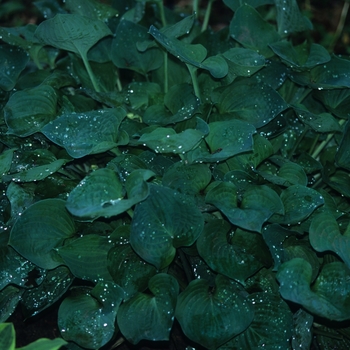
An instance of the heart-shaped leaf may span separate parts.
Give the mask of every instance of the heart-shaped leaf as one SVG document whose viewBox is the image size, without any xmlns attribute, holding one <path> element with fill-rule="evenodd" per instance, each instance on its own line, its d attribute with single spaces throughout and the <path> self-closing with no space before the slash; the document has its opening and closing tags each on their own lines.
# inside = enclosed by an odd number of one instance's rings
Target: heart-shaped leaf
<svg viewBox="0 0 350 350">
<path fill-rule="evenodd" d="M 42 268 L 47 269 L 52 269 L 62 264 L 63 261 L 57 253 L 56 249 L 63 245 L 64 241 L 75 233 L 75 227 L 74 222 L 71 216 L 65 208 L 65 201 L 58 199 L 47 199 L 35 203 L 22 213 L 15 223 L 11 231 L 9 243 L 12 247 L 16 249 L 19 253 L 30 261 Z"/>
<path fill-rule="evenodd" d="M 249 326 L 253 319 L 254 315 L 254 308 L 250 301 L 249 301 L 240 294 L 236 283 L 221 275 L 217 275 L 215 282 L 215 288 L 211 289 L 207 281 L 203 279 L 198 279 L 190 282 L 185 291 L 179 295 L 176 307 L 175 315 L 180 324 L 183 331 L 187 337 L 196 342 L 209 349 L 215 349 L 243 331 Z"/>
<path fill-rule="evenodd" d="M 175 278 L 167 274 L 161 273 L 154 276 L 149 280 L 148 287 L 152 294 L 139 293 L 121 305 L 118 312 L 117 319 L 118 325 L 124 337 L 133 344 L 137 344 L 142 339 L 157 341 L 165 340 L 169 340 L 169 336 L 174 319 L 175 307 L 179 290 L 179 285 Z"/>
<path fill-rule="evenodd" d="M 169 265 L 175 256 L 176 248 L 183 246 L 191 246 L 202 232 L 204 221 L 201 213 L 190 197 L 185 196 L 178 192 L 165 187 L 150 185 L 150 194 L 147 199 L 137 205 L 135 209 L 131 229 L 130 243 L 134 250 L 146 261 L 153 265 L 159 270 Z"/>
<path fill-rule="evenodd" d="M 311 287 L 312 269 L 311 265 L 305 260 L 300 258 L 295 258 L 282 264 L 276 276 L 280 284 L 280 292 L 283 298 L 302 305 L 305 308 L 313 314 L 333 320 L 340 321 L 350 319 L 350 285 L 343 282 L 350 278 L 350 270 L 346 265 L 340 262 L 335 262 L 324 265 L 324 266 L 316 280 Z"/>
<path fill-rule="evenodd" d="M 125 109 L 120 108 L 107 109 L 82 113 L 65 114 L 44 126 L 40 131 L 53 142 L 66 149 L 69 155 L 75 158 L 80 158 L 90 154 L 101 153 L 111 149 L 117 146 L 118 131 L 120 124 L 126 115 Z"/>
</svg>

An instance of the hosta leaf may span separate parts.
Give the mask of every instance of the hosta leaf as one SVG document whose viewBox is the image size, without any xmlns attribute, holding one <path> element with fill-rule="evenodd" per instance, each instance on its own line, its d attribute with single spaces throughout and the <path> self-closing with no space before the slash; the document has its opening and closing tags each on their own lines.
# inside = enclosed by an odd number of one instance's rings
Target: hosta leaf
<svg viewBox="0 0 350 350">
<path fill-rule="evenodd" d="M 1 323 L 0 326 L 0 348 L 3 349 L 11 350 L 15 350 L 16 344 L 15 330 L 13 324 L 11 323 Z"/>
<path fill-rule="evenodd" d="M 205 69 L 209 71 L 213 77 L 218 78 L 222 78 L 227 75 L 228 71 L 228 67 L 227 63 L 223 57 L 219 56 L 212 56 L 206 59 L 207 54 L 207 50 L 203 45 L 199 44 L 190 44 L 179 40 L 174 37 L 168 37 L 158 30 L 152 25 L 149 30 L 149 33 L 170 53 L 185 63 L 193 66 L 199 68 Z"/>
<path fill-rule="evenodd" d="M 57 14 L 55 17 L 44 21 L 40 23 L 35 32 L 35 36 L 44 44 L 53 46 L 57 48 L 76 53 L 83 57 L 86 56 L 88 50 L 101 39 L 106 36 L 112 34 L 110 30 L 105 23 L 99 20 L 92 20 L 87 17 L 75 14 Z"/>
<path fill-rule="evenodd" d="M 332 56 L 331 60 L 323 65 L 319 65 L 312 69 L 307 71 L 298 73 L 294 72 L 290 75 L 291 80 L 298 84 L 310 87 L 314 89 L 328 89 L 337 88 L 350 87 L 350 61 L 340 58 L 336 56 Z"/>
<path fill-rule="evenodd" d="M 335 160 L 337 165 L 348 170 L 350 170 L 350 151 L 349 153 L 350 145 L 350 125 L 349 120 L 345 125 L 342 138 L 339 147 L 335 156 Z"/>
<path fill-rule="evenodd" d="M 283 36 L 296 32 L 300 32 L 305 30 L 312 29 L 313 27 L 310 21 L 306 17 L 302 16 L 298 7 L 298 4 L 296 0 L 275 0 L 276 7 L 277 11 L 277 17 L 278 33 Z"/>
<path fill-rule="evenodd" d="M 280 95 L 271 87 L 262 83 L 256 85 L 256 81 L 252 81 L 248 79 L 244 79 L 228 86 L 218 88 L 213 92 L 212 97 L 213 102 L 217 104 L 218 110 L 222 115 L 228 113 L 234 117 L 249 123 L 253 125 L 257 128 L 264 126 L 276 117 L 280 113 L 288 107 L 287 105 Z"/>
<path fill-rule="evenodd" d="M 254 306 L 254 319 L 248 328 L 242 333 L 230 341 L 219 348 L 220 350 L 239 349 L 251 349 L 257 350 L 262 348 L 287 350 L 290 349 L 290 341 L 292 334 L 293 315 L 288 306 L 279 296 L 269 293 L 260 292 L 256 293 L 250 294 L 248 298 Z"/>
<path fill-rule="evenodd" d="M 64 241 L 75 233 L 75 229 L 74 222 L 71 216 L 67 211 L 65 207 L 65 201 L 58 199 L 47 199 L 35 203 L 22 213 L 15 223 L 11 231 L 9 243 L 15 249 L 22 255 L 30 261 L 42 268 L 47 269 L 52 269 L 62 264 L 62 260 L 55 250 L 62 245 Z"/>
<path fill-rule="evenodd" d="M 103 22 L 112 17 L 118 15 L 118 11 L 112 7 L 106 4 L 99 2 L 95 0 L 66 0 L 65 5 L 69 11 L 69 12 L 83 16 L 88 17 L 94 20 L 99 20 Z"/>
<path fill-rule="evenodd" d="M 236 283 L 221 275 L 217 275 L 215 282 L 215 287 L 212 291 L 207 281 L 203 279 L 197 279 L 191 282 L 184 291 L 179 295 L 176 307 L 175 315 L 180 324 L 183 331 L 187 337 L 196 342 L 209 349 L 215 349 L 246 329 L 252 321 L 254 316 L 254 308 L 250 301 L 249 301 L 240 294 Z"/>
<path fill-rule="evenodd" d="M 17 149 L 13 148 L 12 149 L 8 149 L 3 151 L 2 152 L 0 155 L 0 175 L 2 176 L 4 175 L 10 170 L 12 162 L 14 151 Z"/>
<path fill-rule="evenodd" d="M 21 299 L 24 292 L 24 289 L 20 289 L 14 286 L 10 285 L 9 285 L 0 291 L 0 324 L 8 320 L 8 319 L 15 310 L 17 306 Z M 1 342 L 1 337 L 0 339 L 0 344 Z"/>
<path fill-rule="evenodd" d="M 255 8 L 266 4 L 273 4 L 274 1 L 272 0 L 248 0 L 244 3 L 246 3 Z M 232 11 L 236 11 L 242 4 L 241 0 L 224 0 L 224 2 Z"/>
<path fill-rule="evenodd" d="M 41 338 L 31 343 L 20 349 L 25 350 L 58 350 L 62 348 L 62 346 L 64 346 L 68 344 L 67 342 L 60 338 L 50 339 L 45 338 Z"/>
<path fill-rule="evenodd" d="M 145 27 L 127 20 L 121 20 L 118 26 L 112 43 L 111 52 L 112 62 L 119 68 L 130 69 L 145 75 L 150 71 L 157 69 L 163 64 L 163 56 L 160 50 L 156 47 L 150 48 L 143 52 L 139 51 L 137 48 L 137 43 L 142 42 L 149 39 L 149 35 L 147 29 Z"/>
<path fill-rule="evenodd" d="M 339 321 L 350 319 L 350 285 L 343 282 L 350 278 L 350 270 L 342 262 L 333 262 L 325 265 L 313 285 L 310 287 L 312 271 L 311 265 L 303 259 L 299 258 L 295 258 L 282 264 L 276 276 L 280 284 L 280 292 L 283 298 L 302 305 L 302 306 L 313 314 L 332 320 Z"/>
<path fill-rule="evenodd" d="M 327 212 L 314 216 L 310 226 L 309 236 L 310 242 L 312 246 L 316 251 L 321 252 L 328 251 L 332 251 L 339 255 L 350 269 L 350 237 L 347 235 L 342 235 L 340 232 L 339 226 L 333 215 Z"/>
<path fill-rule="evenodd" d="M 63 300 L 58 311 L 58 325 L 62 336 L 65 340 L 76 342 L 79 346 L 90 349 L 96 349 L 101 347 L 107 343 L 112 337 L 115 331 L 115 320 L 118 309 L 123 297 L 123 290 L 118 286 L 110 282 L 109 283 L 103 282 L 96 285 L 92 290 L 85 287 L 77 287 L 71 290 L 71 294 Z"/>
<path fill-rule="evenodd" d="M 111 149 L 117 146 L 118 130 L 120 124 L 126 115 L 125 109 L 119 108 L 114 109 L 107 109 L 82 113 L 65 114 L 44 126 L 40 131 L 53 142 L 64 148 L 74 158 L 80 158 L 90 154 L 101 153 Z"/>
<path fill-rule="evenodd" d="M 108 270 L 112 277 L 114 282 L 121 286 L 125 292 L 124 299 L 126 300 L 133 296 L 138 292 L 142 292 L 147 288 L 149 279 L 157 273 L 155 267 L 147 263 L 138 256 L 131 247 L 129 243 L 123 243 L 116 242 L 115 246 L 109 250 L 107 258 L 107 264 Z M 129 233 L 128 231 L 127 236 L 129 241 Z"/>
<path fill-rule="evenodd" d="M 265 56 L 259 55 L 256 51 L 248 49 L 240 48 L 232 48 L 222 54 L 225 58 L 232 62 L 230 69 L 238 76 L 248 76 L 248 77 L 252 75 L 265 66 Z"/>
<path fill-rule="evenodd" d="M 194 164 L 188 165 L 178 162 L 169 168 L 164 174 L 162 180 L 162 184 L 168 187 L 170 187 L 182 193 L 191 194 L 189 195 L 197 194 L 205 188 L 209 183 L 211 179 L 211 172 L 208 166 L 203 164 Z"/>
<path fill-rule="evenodd" d="M 183 246 L 189 246 L 193 244 L 203 230 L 203 218 L 201 213 L 190 198 L 168 188 L 154 185 L 150 185 L 150 194 L 148 198 L 136 206 L 134 213 L 131 229 L 130 243 L 135 252 L 139 255 L 146 261 L 153 265 L 159 270 L 169 265 L 175 256 L 176 248 Z"/>
<path fill-rule="evenodd" d="M 350 90 L 346 88 L 346 89 L 322 90 L 315 91 L 313 95 L 325 105 L 330 112 L 337 116 L 341 118 L 347 118 L 350 104 Z"/>
<path fill-rule="evenodd" d="M 242 247 L 234 242 L 229 243 L 227 239 L 228 232 L 231 228 L 231 226 L 227 221 L 221 220 L 215 220 L 207 223 L 197 242 L 197 246 L 198 252 L 211 269 L 217 272 L 243 283 L 249 277 L 259 270 L 264 265 L 256 256 L 257 250 L 253 240 L 246 239 L 246 246 Z M 246 236 L 255 235 L 251 233 L 247 233 Z M 234 234 L 232 238 L 236 238 Z"/>
<path fill-rule="evenodd" d="M 13 89 L 16 83 L 19 76 L 26 66 L 29 60 L 29 56 L 25 51 L 20 48 L 7 45 L 0 45 L 0 87 L 2 90 L 9 91 Z"/>
<path fill-rule="evenodd" d="M 293 105 L 293 108 L 296 114 L 301 121 L 308 126 L 310 126 L 314 131 L 322 133 L 331 132 L 340 132 L 341 130 L 339 123 L 336 120 L 330 113 L 326 113 L 316 114 L 311 112 L 306 109 L 303 105 L 299 104 L 300 105 Z"/>
<path fill-rule="evenodd" d="M 268 45 L 280 40 L 279 34 L 275 31 L 274 27 L 264 20 L 258 12 L 252 7 L 246 4 L 240 6 L 235 13 L 230 25 L 230 36 L 246 48 L 254 50 L 266 57 L 270 57 L 273 53 Z"/>
<path fill-rule="evenodd" d="M 294 349 L 299 348 L 310 348 L 312 342 L 313 336 L 311 330 L 313 323 L 314 319 L 312 315 L 300 308 L 293 316 L 295 328 L 294 329 L 294 333 L 292 339 L 292 345 Z"/>
<path fill-rule="evenodd" d="M 328 52 L 323 46 L 313 43 L 312 43 L 309 48 L 306 42 L 298 46 L 294 47 L 290 41 L 282 41 L 271 44 L 270 46 L 275 53 L 277 55 L 290 66 L 293 68 L 304 68 L 309 69 L 315 67 L 316 65 L 321 64 L 328 62 L 331 58 Z"/>
<path fill-rule="evenodd" d="M 157 341 L 165 340 L 169 340 L 169 336 L 172 326 L 174 318 L 175 307 L 179 290 L 179 285 L 175 278 L 167 274 L 161 273 L 152 277 L 149 281 L 148 288 L 152 294 L 147 294 L 139 293 L 121 305 L 117 317 L 118 326 L 124 337 L 133 344 L 137 344 L 142 339 Z"/>
<path fill-rule="evenodd" d="M 15 92 L 8 101 L 4 109 L 5 120 L 9 128 L 8 132 L 20 136 L 27 136 L 38 132 L 46 124 L 55 118 L 56 116 L 57 93 L 50 85 L 40 85 L 39 86 L 32 88 Z"/>
<path fill-rule="evenodd" d="M 285 211 L 285 215 L 273 215 L 270 220 L 273 222 L 288 224 L 296 224 L 307 218 L 315 209 L 324 204 L 324 200 L 320 193 L 313 189 L 300 185 L 293 185 L 282 191 L 281 196 L 280 196 L 284 206 Z"/>
<path fill-rule="evenodd" d="M 168 128 L 158 127 L 158 128 L 149 133 L 143 134 L 138 141 L 138 143 L 148 147 L 155 151 L 157 153 L 176 153 L 174 154 L 184 153 L 189 151 L 197 145 L 204 136 L 204 135 L 201 131 L 194 129 L 187 129 L 180 133 L 176 133 L 174 129 Z"/>
<path fill-rule="evenodd" d="M 213 122 L 209 124 L 210 131 L 209 134 L 205 139 L 210 149 L 210 153 L 199 153 L 196 161 L 215 162 L 221 161 L 240 153 L 252 150 L 253 146 L 253 140 L 252 135 L 256 132 L 255 128 L 251 125 L 238 120 L 233 119 L 229 121 Z"/>
<path fill-rule="evenodd" d="M 89 234 L 82 237 L 70 241 L 63 246 L 57 249 L 58 253 L 75 277 L 95 282 L 98 280 L 111 281 L 112 278 L 107 269 L 107 256 L 109 249 L 111 249 L 112 245 L 107 237 L 94 234 Z"/>
<path fill-rule="evenodd" d="M 60 266 L 55 269 L 47 271 L 47 273 L 43 281 L 39 286 L 26 290 L 22 296 L 21 303 L 25 317 L 30 317 L 35 315 L 54 304 L 58 300 L 62 297 L 62 296 L 68 289 L 73 281 L 74 277 L 66 266 Z"/>
<path fill-rule="evenodd" d="M 227 216 L 231 223 L 245 229 L 260 232 L 262 227 L 263 223 L 269 219 L 273 213 L 284 213 L 283 205 L 279 197 L 275 191 L 266 186 L 250 186 L 244 193 L 240 205 L 238 202 L 237 193 L 237 189 L 235 185 L 231 183 L 221 182 L 207 193 L 205 200 L 206 202 L 214 205 Z"/>
</svg>

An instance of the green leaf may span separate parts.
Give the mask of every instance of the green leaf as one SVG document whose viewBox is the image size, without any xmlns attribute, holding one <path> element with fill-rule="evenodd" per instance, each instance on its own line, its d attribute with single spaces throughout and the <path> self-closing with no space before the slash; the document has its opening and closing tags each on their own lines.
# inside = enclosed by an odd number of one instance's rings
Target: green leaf
<svg viewBox="0 0 350 350">
<path fill-rule="evenodd" d="M 9 172 L 12 163 L 14 151 L 17 149 L 13 148 L 12 149 L 8 149 L 3 151 L 2 152 L 0 155 L 0 175 L 4 175 Z"/>
<path fill-rule="evenodd" d="M 15 135 L 24 137 L 25 136 L 31 135 L 39 131 L 44 125 L 53 120 L 56 116 L 56 106 L 58 97 L 55 89 L 48 85 L 39 85 L 39 86 L 32 88 L 15 92 L 8 101 L 4 109 L 5 120 L 8 127 L 8 132 Z"/>
<path fill-rule="evenodd" d="M 278 32 L 280 35 L 285 36 L 292 33 L 299 32 L 306 30 L 311 30 L 313 27 L 310 21 L 306 17 L 302 16 L 298 7 L 298 4 L 296 0 L 275 0 L 276 7 L 277 11 L 277 18 Z"/>
<path fill-rule="evenodd" d="M 326 62 L 330 61 L 331 57 L 327 51 L 323 46 L 313 43 L 308 47 L 307 41 L 302 44 L 294 47 L 290 41 L 281 41 L 271 44 L 270 46 L 276 55 L 277 55 L 292 68 L 297 68 L 309 69 L 313 68 L 317 65 L 326 63 Z"/>
<path fill-rule="evenodd" d="M 255 8 L 261 6 L 268 4 L 272 4 L 275 2 L 272 0 L 248 0 L 244 2 Z M 236 11 L 242 4 L 242 1 L 240 0 L 223 0 L 226 6 L 228 6 L 232 11 Z"/>
<path fill-rule="evenodd" d="M 328 110 L 338 117 L 347 119 L 350 102 L 350 90 L 346 88 L 346 89 L 322 90 L 315 91 L 313 96 L 324 104 Z"/>
<path fill-rule="evenodd" d="M 9 45 L 0 45 L 0 87 L 2 90 L 9 91 L 13 89 L 17 82 L 18 78 L 21 73 L 25 68 L 29 60 L 28 54 L 20 48 L 15 48 Z"/>
<path fill-rule="evenodd" d="M 209 71 L 213 77 L 218 78 L 222 78 L 226 76 L 228 72 L 228 68 L 227 63 L 223 57 L 219 56 L 212 56 L 206 59 L 207 54 L 207 50 L 203 45 L 199 44 L 190 44 L 179 40 L 174 37 L 167 36 L 158 30 L 152 25 L 149 30 L 149 33 L 170 53 L 185 63 L 191 65 L 195 67 L 204 69 Z"/>
<path fill-rule="evenodd" d="M 255 241 L 251 239 L 252 233 L 246 233 L 243 235 L 245 238 L 245 245 L 243 248 L 239 243 L 241 242 L 228 242 L 227 236 L 232 227 L 227 221 L 221 220 L 213 220 L 205 225 L 203 232 L 197 240 L 197 246 L 198 252 L 211 269 L 230 278 L 238 281 L 242 284 L 249 277 L 251 276 L 264 266 L 257 256 L 257 251 L 258 243 L 263 243 Z M 240 233 L 235 233 L 233 236 L 233 240 L 235 239 L 235 235 Z M 261 249 L 262 245 L 258 248 Z"/>
<path fill-rule="evenodd" d="M 157 153 L 169 153 L 182 154 L 187 152 L 194 148 L 201 140 L 205 135 L 200 130 L 192 129 L 187 129 L 180 133 L 176 133 L 175 129 L 169 128 L 159 127 L 149 133 L 143 134 L 138 141 L 139 144 L 149 147 Z"/>
<path fill-rule="evenodd" d="M 349 284 L 344 284 L 344 281 L 350 278 L 350 270 L 342 262 L 335 262 L 324 265 L 324 266 L 316 280 L 310 288 L 311 281 L 312 267 L 308 262 L 300 258 L 295 258 L 282 264 L 276 276 L 280 284 L 280 292 L 283 298 L 302 305 L 302 306 L 313 314 L 333 320 L 340 321 L 350 319 L 350 310 L 349 306 L 350 294 L 350 288 Z"/>
<path fill-rule="evenodd" d="M 248 328 L 242 333 L 230 341 L 219 348 L 219 350 L 240 349 L 252 349 L 257 350 L 262 348 L 273 349 L 290 349 L 290 341 L 292 334 L 293 315 L 288 305 L 278 296 L 270 293 L 262 292 L 250 294 L 248 298 L 254 306 L 254 319 Z"/>
<path fill-rule="evenodd" d="M 119 227 L 111 234 L 111 239 L 116 245 L 108 251 L 107 262 L 108 270 L 114 281 L 116 283 L 122 287 L 124 291 L 124 301 L 135 295 L 138 292 L 142 292 L 147 288 L 149 279 L 157 273 L 155 267 L 147 263 L 138 256 L 130 246 L 130 226 L 123 225 Z"/>
<path fill-rule="evenodd" d="M 156 47 L 150 48 L 143 52 L 139 51 L 137 48 L 137 42 L 143 42 L 149 39 L 149 35 L 147 29 L 140 25 L 127 20 L 121 20 L 118 26 L 112 43 L 111 52 L 112 62 L 119 68 L 123 68 L 132 70 L 145 75 L 149 72 L 158 68 L 163 64 L 163 56 L 160 50 Z"/>
<path fill-rule="evenodd" d="M 189 246 L 194 243 L 202 231 L 204 225 L 202 214 L 194 204 L 191 198 L 165 187 L 150 185 L 150 196 L 145 200 L 137 205 L 135 209 L 131 229 L 130 243 L 132 247 L 138 255 L 146 261 L 153 265 L 159 270 L 169 265 L 175 256 L 176 248 L 184 246 Z"/>
<path fill-rule="evenodd" d="M 174 318 L 175 307 L 179 290 L 179 286 L 177 280 L 169 274 L 161 273 L 154 276 L 149 280 L 148 289 L 153 294 L 147 294 L 139 293 L 121 305 L 117 317 L 118 326 L 124 337 L 133 344 L 137 344 L 142 339 L 157 341 L 169 340 L 169 336 L 172 326 Z"/>
<path fill-rule="evenodd" d="M 68 344 L 67 342 L 60 338 L 53 339 L 49 339 L 41 338 L 23 347 L 17 349 L 20 350 L 57 350 L 61 348 L 63 346 Z"/>
<path fill-rule="evenodd" d="M 57 14 L 55 17 L 44 21 L 40 23 L 35 32 L 35 36 L 43 43 L 61 49 L 79 54 L 82 57 L 86 57 L 88 50 L 101 39 L 106 36 L 112 34 L 106 24 L 98 20 L 92 20 L 87 17 L 75 14 Z"/>
<path fill-rule="evenodd" d="M 333 132 L 340 132 L 341 128 L 339 124 L 334 117 L 330 113 L 326 113 L 316 114 L 308 111 L 306 107 L 300 104 L 292 106 L 298 118 L 306 125 L 311 127 L 314 131 L 322 133 Z"/>
<path fill-rule="evenodd" d="M 222 182 L 210 189 L 206 196 L 205 201 L 216 206 L 219 210 L 225 214 L 232 224 L 236 225 L 244 229 L 261 232 L 262 226 L 274 213 L 284 214 L 284 209 L 281 200 L 275 191 L 266 186 L 250 186 L 244 193 L 240 204 L 238 203 L 237 188 L 233 183 Z"/>
<path fill-rule="evenodd" d="M 350 153 L 349 149 L 350 145 L 350 125 L 349 121 L 345 124 L 343 134 L 339 147 L 335 156 L 335 161 L 337 165 L 337 166 L 350 170 Z"/>
<path fill-rule="evenodd" d="M 213 91 L 212 98 L 213 102 L 217 105 L 218 110 L 220 114 L 229 114 L 231 119 L 236 118 L 251 124 L 258 128 L 267 124 L 288 107 L 286 103 L 278 93 L 270 86 L 263 83 L 257 84 L 256 81 L 252 81 L 248 79 L 243 79 L 227 86 L 219 88 Z"/>
<path fill-rule="evenodd" d="M 302 309 L 300 309 L 293 315 L 295 327 L 294 332 L 292 339 L 292 344 L 293 348 L 310 348 L 312 343 L 313 337 L 311 329 L 313 324 L 314 317 Z"/>
<path fill-rule="evenodd" d="M 72 214 L 86 220 L 93 220 L 101 216 L 108 217 L 115 216 L 126 211 L 137 203 L 145 199 L 148 195 L 148 186 L 146 181 L 155 174 L 148 170 L 136 170 L 128 177 L 125 185 L 127 190 L 128 199 L 124 199 L 125 193 L 122 183 L 115 172 L 107 168 L 102 168 L 93 172 L 84 178 L 73 190 L 68 197 L 66 207 Z"/>
<path fill-rule="evenodd" d="M 62 260 L 55 250 L 60 247 L 66 239 L 72 236 L 75 232 L 75 228 L 73 219 L 66 210 L 65 205 L 65 201 L 58 199 L 47 199 L 35 203 L 22 213 L 15 223 L 11 231 L 9 243 L 13 248 L 30 261 L 42 268 L 47 269 L 52 269 L 62 264 Z"/>
<path fill-rule="evenodd" d="M 15 350 L 16 340 L 15 335 L 15 331 L 14 327 L 12 323 L 1 323 L 0 326 L 0 348 L 6 350 Z"/>
<path fill-rule="evenodd" d="M 270 24 L 264 20 L 258 12 L 252 7 L 246 4 L 244 4 L 237 9 L 230 24 L 230 36 L 246 48 L 254 50 L 265 57 L 269 57 L 273 55 L 272 51 L 269 47 L 270 44 L 280 40 L 280 36 Z"/>
<path fill-rule="evenodd" d="M 69 155 L 75 158 L 80 158 L 90 154 L 102 153 L 117 146 L 118 131 L 120 124 L 126 115 L 125 109 L 120 108 L 110 108 L 112 109 L 97 110 L 81 113 L 77 113 L 65 114 L 45 125 L 40 131 L 53 142 L 66 149 Z"/>
<path fill-rule="evenodd" d="M 296 224 L 300 222 L 310 216 L 313 211 L 324 203 L 324 200 L 320 193 L 313 189 L 300 185 L 293 185 L 282 191 L 282 192 L 280 197 L 283 203 L 285 211 L 285 215 L 273 215 L 269 221 L 274 222 L 285 224 Z"/>
<path fill-rule="evenodd" d="M 94 0 L 65 0 L 65 6 L 69 12 L 83 16 L 89 18 L 93 20 L 108 21 L 106 20 L 112 17 L 116 17 L 118 15 L 118 11 L 112 7 L 98 1 Z"/>
<path fill-rule="evenodd" d="M 21 304 L 23 313 L 26 318 L 31 317 L 51 306 L 63 296 L 63 295 L 68 289 L 73 281 L 73 275 L 66 266 L 60 266 L 55 269 L 47 271 L 43 281 L 39 286 L 26 290 L 23 295 L 21 299 Z"/>
<path fill-rule="evenodd" d="M 186 289 L 179 296 L 175 311 L 175 315 L 180 324 L 183 331 L 187 337 L 208 349 L 215 349 L 246 329 L 252 321 L 254 316 L 254 308 L 250 301 L 249 301 L 240 294 L 236 283 L 221 275 L 217 275 L 215 282 L 215 288 L 211 289 L 207 281 L 203 279 L 198 279 L 190 282 Z"/>
<path fill-rule="evenodd" d="M 347 235 L 342 235 L 340 232 L 339 226 L 333 215 L 327 212 L 320 214 L 315 216 L 312 221 L 310 227 L 309 236 L 310 242 L 312 246 L 316 251 L 321 252 L 328 251 L 332 251 L 342 258 L 346 265 L 350 268 L 350 237 Z"/>
<path fill-rule="evenodd" d="M 254 74 L 258 71 L 265 66 L 265 56 L 259 55 L 256 51 L 248 49 L 240 48 L 232 48 L 227 51 L 223 53 L 223 56 L 231 62 L 230 68 L 236 76 L 244 76 L 249 77 Z"/>
<path fill-rule="evenodd" d="M 63 246 L 57 249 L 58 253 L 75 277 L 96 282 L 98 280 L 111 281 L 112 278 L 107 269 L 107 255 L 112 246 L 107 237 L 93 234 L 89 234 L 80 238 L 72 240 Z"/>
<path fill-rule="evenodd" d="M 162 184 L 165 186 L 170 187 L 177 191 L 191 195 L 198 194 L 203 191 L 210 181 L 212 176 L 211 172 L 207 165 L 201 164 L 194 164 L 188 165 L 178 162 L 169 168 L 164 174 L 162 180 Z"/>
<path fill-rule="evenodd" d="M 0 311 L 1 309 L 0 318 L 0 323 L 7 321 L 8 319 L 15 310 L 17 306 L 21 299 L 24 290 L 11 285 L 9 285 L 0 291 Z M 1 342 L 1 337 L 0 340 Z"/>
<path fill-rule="evenodd" d="M 68 341 L 74 341 L 80 346 L 85 348 L 94 349 L 100 348 L 104 345 L 112 338 L 115 331 L 115 320 L 118 309 L 123 297 L 123 290 L 118 286 L 110 282 L 98 283 L 92 290 L 85 287 L 77 287 L 71 290 L 71 295 L 64 299 L 59 308 L 58 313 L 58 325 L 63 338 Z"/>
</svg>

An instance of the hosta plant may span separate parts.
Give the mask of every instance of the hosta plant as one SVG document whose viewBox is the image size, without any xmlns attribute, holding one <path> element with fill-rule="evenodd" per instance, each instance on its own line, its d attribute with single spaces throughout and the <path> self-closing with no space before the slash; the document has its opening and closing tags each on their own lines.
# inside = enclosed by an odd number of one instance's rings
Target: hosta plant
<svg viewBox="0 0 350 350">
<path fill-rule="evenodd" d="M 170 10 L 159 0 L 118 0 L 103 2 L 92 0 L 34 1 L 44 18 L 36 24 L 0 28 L 1 149 L 0 166 L 2 180 L 0 250 L 0 320 L 5 323 L 18 305 L 27 319 L 49 308 L 58 308 L 57 324 L 66 349 L 111 349 L 121 343 L 174 342 L 173 331 L 182 329 L 183 344 L 210 349 L 330 349 L 330 344 L 341 350 L 350 347 L 350 228 L 349 223 L 350 173 L 350 60 L 326 52 L 325 48 L 308 40 L 312 24 L 300 11 L 296 0 L 224 0 L 225 11 L 233 13 L 230 23 L 218 32 L 208 26 L 213 0 L 209 0 L 207 10 L 202 17 L 196 12 L 185 15 Z"/>
</svg>

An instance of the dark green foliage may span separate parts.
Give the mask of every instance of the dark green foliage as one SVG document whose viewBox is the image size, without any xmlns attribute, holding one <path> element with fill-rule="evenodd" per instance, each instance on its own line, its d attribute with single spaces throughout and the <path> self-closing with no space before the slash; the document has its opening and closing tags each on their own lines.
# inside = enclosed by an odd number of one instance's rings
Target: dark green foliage
<svg viewBox="0 0 350 350">
<path fill-rule="evenodd" d="M 167 341 L 171 339 L 173 326 L 181 328 L 190 341 L 209 349 L 310 349 L 313 341 L 321 348 L 329 349 L 330 339 L 342 337 L 338 347 L 349 345 L 350 295 L 350 125 L 350 60 L 331 55 L 322 46 L 308 41 L 307 32 L 313 26 L 302 14 L 295 0 L 224 0 L 233 13 L 229 26 L 216 33 L 200 24 L 195 15 L 181 16 L 164 8 L 162 1 L 118 0 L 109 5 L 93 0 L 66 0 L 62 5 L 57 1 L 36 1 L 36 7 L 47 18 L 38 25 L 0 29 L 0 87 L 2 111 L 0 129 L 0 166 L 2 181 L 0 247 L 0 322 L 5 322 L 17 306 L 21 306 L 26 317 L 37 315 L 54 304 L 59 308 L 57 323 L 63 339 L 41 344 L 42 348 L 91 349 L 111 346 L 122 337 L 134 345 L 142 341 Z M 0 348 L 14 349 L 14 330 L 6 323 L 0 325 Z M 311 333 L 320 334 L 314 341 Z"/>
</svg>

